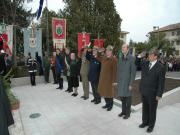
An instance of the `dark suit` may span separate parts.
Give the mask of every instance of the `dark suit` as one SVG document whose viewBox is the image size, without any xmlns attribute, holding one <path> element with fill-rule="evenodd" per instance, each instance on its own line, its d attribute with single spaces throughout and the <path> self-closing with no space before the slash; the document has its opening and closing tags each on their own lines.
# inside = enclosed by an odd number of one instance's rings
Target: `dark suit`
<svg viewBox="0 0 180 135">
<path fill-rule="evenodd" d="M 55 64 L 56 70 L 55 70 L 57 78 L 57 79 L 59 83 L 59 88 L 63 89 L 63 79 L 61 75 L 62 71 L 63 73 L 64 67 L 64 56 L 61 54 L 57 54 L 56 57 L 56 66 Z"/>
<path fill-rule="evenodd" d="M 6 73 L 6 65 L 5 61 L 4 57 L 5 59 L 5 54 L 0 54 L 0 74 L 1 72 L 4 76 Z"/>
<path fill-rule="evenodd" d="M 156 113 L 158 102 L 156 99 L 156 96 L 161 97 L 162 97 L 163 92 L 164 88 L 165 75 L 163 65 L 161 64 L 157 61 L 155 65 L 149 70 L 149 62 L 147 62 L 143 63 L 142 68 L 141 78 L 140 87 L 140 91 L 142 95 L 142 101 L 143 105 L 142 112 L 142 120 L 144 124 L 148 125 L 148 126 L 153 128 L 155 124 L 156 118 Z"/>
<path fill-rule="evenodd" d="M 88 78 L 91 84 L 93 94 L 94 98 L 95 101 L 97 102 L 101 101 L 101 97 L 99 93 L 98 92 L 99 76 L 100 76 L 101 64 L 92 54 L 93 53 L 87 52 L 86 56 L 87 60 L 91 61 L 90 62 L 89 71 Z"/>
<path fill-rule="evenodd" d="M 6 92 L 3 86 L 3 83 L 1 75 L 0 78 L 0 135 L 9 135 L 8 127 L 13 124 L 14 124 L 14 120 L 11 112 L 10 103 Z"/>
</svg>

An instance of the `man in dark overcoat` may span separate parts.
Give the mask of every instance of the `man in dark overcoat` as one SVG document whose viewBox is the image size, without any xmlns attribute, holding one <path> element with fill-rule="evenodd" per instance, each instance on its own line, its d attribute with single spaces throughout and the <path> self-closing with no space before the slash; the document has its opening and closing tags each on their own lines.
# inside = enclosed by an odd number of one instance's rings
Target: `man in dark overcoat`
<svg viewBox="0 0 180 135">
<path fill-rule="evenodd" d="M 132 94 L 132 83 L 134 82 L 136 74 L 136 70 L 135 61 L 134 57 L 129 53 L 129 48 L 128 44 L 124 44 L 122 47 L 122 58 L 121 56 L 118 60 L 118 67 L 117 71 L 118 77 L 117 76 L 118 95 L 121 99 L 122 103 L 122 111 L 119 115 L 119 117 L 125 116 L 122 118 L 127 119 L 130 117 L 131 110 Z"/>
</svg>

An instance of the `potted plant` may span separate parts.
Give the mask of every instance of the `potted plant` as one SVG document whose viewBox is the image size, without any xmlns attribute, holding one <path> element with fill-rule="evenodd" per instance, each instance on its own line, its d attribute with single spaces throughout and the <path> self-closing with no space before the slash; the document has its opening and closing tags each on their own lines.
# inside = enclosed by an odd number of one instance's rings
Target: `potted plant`
<svg viewBox="0 0 180 135">
<path fill-rule="evenodd" d="M 3 86 L 6 92 L 11 106 L 11 110 L 15 110 L 19 109 L 20 105 L 20 101 L 19 100 L 13 93 L 11 89 L 10 82 L 11 82 L 10 79 L 14 76 L 13 73 L 13 69 L 11 69 L 5 76 L 1 76 L 3 82 Z"/>
</svg>

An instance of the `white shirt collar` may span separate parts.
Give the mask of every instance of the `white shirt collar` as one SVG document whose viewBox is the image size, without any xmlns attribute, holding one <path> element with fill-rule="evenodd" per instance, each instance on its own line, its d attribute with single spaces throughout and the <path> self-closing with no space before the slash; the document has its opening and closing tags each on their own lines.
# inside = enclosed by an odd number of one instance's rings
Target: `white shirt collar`
<svg viewBox="0 0 180 135">
<path fill-rule="evenodd" d="M 150 69 L 156 64 L 157 60 L 151 62 L 150 61 L 151 65 Z"/>
</svg>

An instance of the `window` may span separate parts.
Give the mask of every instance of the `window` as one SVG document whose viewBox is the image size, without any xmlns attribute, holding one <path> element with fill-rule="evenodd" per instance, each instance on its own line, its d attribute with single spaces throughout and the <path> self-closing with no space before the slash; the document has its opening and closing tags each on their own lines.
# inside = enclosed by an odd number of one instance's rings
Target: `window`
<svg viewBox="0 0 180 135">
<path fill-rule="evenodd" d="M 174 30 L 172 33 L 172 36 L 174 36 Z"/>
<path fill-rule="evenodd" d="M 178 40 L 177 42 L 176 40 L 176 45 L 180 45 L 180 40 Z"/>
<path fill-rule="evenodd" d="M 174 41 L 171 41 L 171 44 L 174 45 Z"/>
<path fill-rule="evenodd" d="M 125 35 L 121 34 L 121 38 L 124 38 L 124 36 Z"/>
<path fill-rule="evenodd" d="M 179 50 L 176 50 L 175 53 L 177 55 L 179 55 Z"/>
<path fill-rule="evenodd" d="M 180 35 L 180 30 L 178 30 L 177 33 L 177 35 Z"/>
</svg>

